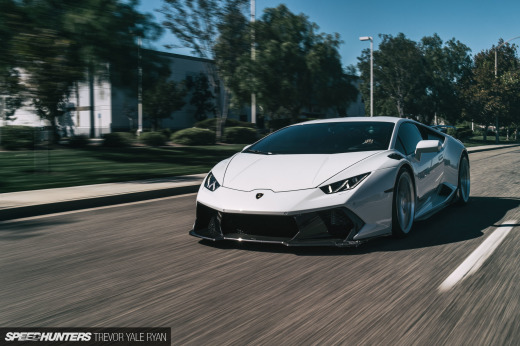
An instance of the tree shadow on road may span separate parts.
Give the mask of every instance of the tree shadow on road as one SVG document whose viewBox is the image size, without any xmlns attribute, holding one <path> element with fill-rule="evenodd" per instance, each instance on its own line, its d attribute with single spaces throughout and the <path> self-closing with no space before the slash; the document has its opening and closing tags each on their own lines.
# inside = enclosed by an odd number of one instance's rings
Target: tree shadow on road
<svg viewBox="0 0 520 346">
<path fill-rule="evenodd" d="M 385 251 L 400 251 L 435 246 L 452 243 L 461 242 L 483 236 L 483 231 L 489 227 L 496 227 L 510 209 L 514 209 L 520 206 L 520 198 L 486 197 L 471 197 L 469 203 L 464 206 L 450 206 L 425 221 L 417 222 L 409 235 L 403 239 L 398 239 L 391 237 L 384 237 L 372 240 L 356 248 L 314 247 L 287 247 L 280 245 L 228 242 L 220 242 L 201 241 L 202 244 L 222 249 L 239 249 L 251 251 L 285 253 L 291 253 L 301 256 L 328 256 L 355 255 Z"/>
</svg>

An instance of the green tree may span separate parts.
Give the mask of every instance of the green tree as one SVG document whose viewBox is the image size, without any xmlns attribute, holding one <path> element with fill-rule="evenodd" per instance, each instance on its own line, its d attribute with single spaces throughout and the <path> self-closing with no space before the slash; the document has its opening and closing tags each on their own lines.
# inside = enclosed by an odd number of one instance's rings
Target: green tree
<svg viewBox="0 0 520 346">
<path fill-rule="evenodd" d="M 62 1 L 52 0 L 45 1 L 27 0 L 22 2 L 16 2 L 21 15 L 17 22 L 17 30 L 12 40 L 13 44 L 10 51 L 12 64 L 11 68 L 21 68 L 26 74 L 26 82 L 28 90 L 38 114 L 51 123 L 55 133 L 57 129 L 56 118 L 63 113 L 62 106 L 67 100 L 77 82 L 90 80 L 92 89 L 95 75 L 98 80 L 108 77 L 108 65 L 116 69 L 125 67 L 129 56 L 135 55 L 135 35 L 154 38 L 159 34 L 159 27 L 151 22 L 151 16 L 141 14 L 135 10 L 138 1 L 102 0 L 90 0 L 79 2 L 71 0 Z"/>
<path fill-rule="evenodd" d="M 155 84 L 155 85 L 145 90 L 143 99 L 144 115 L 151 122 L 153 131 L 157 130 L 162 120 L 167 118 L 171 118 L 174 112 L 181 109 L 185 104 L 186 89 L 184 85 L 173 81 L 168 81 L 164 79 L 160 79 Z"/>
<path fill-rule="evenodd" d="M 510 125 L 516 120 L 519 109 L 516 100 L 520 97 L 517 80 L 515 79 L 518 75 L 517 71 L 520 64 L 517 54 L 515 45 L 504 44 L 497 52 L 498 62 L 497 76 L 495 76 L 495 46 L 488 50 L 484 50 L 475 55 L 472 73 L 466 84 L 465 96 L 467 105 L 465 111 L 466 117 L 484 126 L 484 138 L 486 140 L 487 130 L 493 123 L 497 124 Z M 498 144 L 498 129 L 496 130 L 496 140 Z"/>
<path fill-rule="evenodd" d="M 407 38 L 404 34 L 400 33 L 395 37 L 388 35 L 380 35 L 382 42 L 374 53 L 374 93 L 376 113 L 389 115 L 397 113 L 401 117 L 410 117 L 430 124 L 436 114 L 451 123 L 456 123 L 461 117 L 465 99 L 462 94 L 466 82 L 471 71 L 472 61 L 469 54 L 470 49 L 459 41 L 452 39 L 444 43 L 437 34 L 425 37 L 418 43 Z M 361 90 L 365 99 L 369 99 L 370 52 L 367 48 L 363 52 L 358 65 L 362 74 Z"/>
<path fill-rule="evenodd" d="M 216 115 L 220 122 L 227 117 L 228 105 L 227 92 L 221 88 L 222 77 L 214 61 L 216 57 L 215 52 L 215 46 L 219 33 L 219 24 L 222 23 L 224 16 L 230 11 L 238 9 L 243 9 L 248 0 L 164 0 L 164 4 L 159 11 L 164 15 L 166 20 L 161 23 L 166 29 L 170 30 L 175 37 L 180 41 L 181 46 L 190 48 L 194 54 L 202 58 L 209 59 L 205 66 L 210 86 L 214 89 L 216 98 Z M 217 127 L 217 138 L 220 139 L 221 135 L 221 127 L 219 123 Z M 175 45 L 170 45 L 170 47 L 175 47 Z"/>
<path fill-rule="evenodd" d="M 450 123 L 455 125 L 456 122 L 461 120 L 461 116 L 464 105 L 464 99 L 462 95 L 463 84 L 470 74 L 472 66 L 472 61 L 469 48 L 453 38 L 444 44 L 440 37 L 436 33 L 432 36 L 422 38 L 420 45 L 425 61 L 425 70 L 427 87 L 425 101 L 422 106 L 421 113 L 425 119 L 423 119 L 426 123 L 430 123 L 434 115 L 438 115 Z"/>
<path fill-rule="evenodd" d="M 426 95 L 427 82 L 424 71 L 426 62 L 418 44 L 406 37 L 402 32 L 394 37 L 390 35 L 379 35 L 381 42 L 378 50 L 373 51 L 374 67 L 374 114 L 389 115 L 397 113 L 399 117 L 407 116 L 416 118 Z M 370 59 L 370 49 L 365 49 L 359 59 L 358 67 L 361 72 L 361 91 L 364 99 L 369 101 Z"/>
<path fill-rule="evenodd" d="M 347 108 L 357 97 L 358 91 L 354 84 L 354 78 L 343 70 L 338 49 L 341 42 L 338 34 L 332 35 L 320 34 L 315 42 L 310 49 L 306 57 L 306 66 L 309 71 L 310 78 L 309 85 L 305 99 L 310 101 L 305 108 L 312 113 L 323 113 L 330 108 L 334 108 L 339 116 L 347 116 Z"/>
<path fill-rule="evenodd" d="M 252 29 L 241 7 L 236 6 L 232 7 L 228 7 L 218 25 L 219 34 L 214 47 L 216 65 L 227 89 L 231 95 L 231 104 L 233 108 L 240 109 L 243 105 L 251 103 L 252 81 L 251 48 L 251 38 Z"/>
<path fill-rule="evenodd" d="M 18 2 L 11 0 L 0 0 L 0 91 L 0 95 L 6 96 L 5 101 L 6 104 L 1 106 L 4 112 L 5 120 L 14 120 L 12 117 L 16 110 L 21 107 L 24 100 L 24 89 L 21 80 L 20 72 L 17 68 L 17 57 L 14 52 L 15 44 L 14 38 L 19 29 L 19 24 L 25 22 L 25 16 Z"/>
<path fill-rule="evenodd" d="M 258 104 L 271 118 L 288 116 L 295 119 L 304 111 L 317 115 L 323 114 L 329 109 L 334 108 L 343 116 L 348 105 L 357 95 L 357 91 L 342 68 L 338 48 L 341 42 L 338 35 L 317 34 L 318 27 L 303 14 L 295 15 L 283 4 L 277 7 L 265 9 L 263 15 L 254 25 L 255 60 L 251 60 L 251 29 L 247 24 L 245 17 L 238 12 L 230 13 L 220 27 L 221 35 L 216 43 L 217 62 L 233 96 L 237 100 L 235 104 L 247 103 L 252 91 L 256 94 Z"/>
<path fill-rule="evenodd" d="M 508 109 L 505 125 L 508 126 L 508 135 L 509 133 L 509 127 L 512 126 L 515 128 L 515 141 L 518 137 L 518 129 L 520 126 L 520 70 L 515 70 L 511 71 L 508 71 L 502 75 L 501 79 L 504 90 L 506 95 L 505 99 L 506 105 L 507 111 Z"/>
<path fill-rule="evenodd" d="M 211 92 L 209 82 L 207 76 L 203 73 L 201 73 L 193 78 L 187 79 L 186 84 L 189 91 L 191 91 L 190 104 L 195 107 L 194 118 L 195 116 L 196 121 L 201 121 L 206 119 L 208 113 L 214 113 L 215 109 L 214 98 L 215 98 Z"/>
</svg>

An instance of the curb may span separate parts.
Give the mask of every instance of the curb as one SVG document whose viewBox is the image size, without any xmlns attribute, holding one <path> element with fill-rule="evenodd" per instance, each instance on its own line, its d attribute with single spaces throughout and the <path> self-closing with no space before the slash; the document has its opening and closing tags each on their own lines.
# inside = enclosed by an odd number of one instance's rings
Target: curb
<svg viewBox="0 0 520 346">
<path fill-rule="evenodd" d="M 173 196 L 197 192 L 200 186 L 200 182 L 195 183 L 197 184 L 162 189 L 105 196 L 100 196 L 75 200 L 64 201 L 52 203 L 0 209 L 0 221 L 45 215 L 76 210 L 92 208 L 140 201 Z"/>
<path fill-rule="evenodd" d="M 471 146 L 470 148 L 467 148 L 468 153 L 475 153 L 479 152 L 495 150 L 508 148 L 512 148 L 520 146 L 520 144 L 509 144 L 505 145 L 500 145 L 488 148 L 484 148 L 476 147 L 474 148 L 481 148 L 479 149 L 471 150 Z"/>
</svg>

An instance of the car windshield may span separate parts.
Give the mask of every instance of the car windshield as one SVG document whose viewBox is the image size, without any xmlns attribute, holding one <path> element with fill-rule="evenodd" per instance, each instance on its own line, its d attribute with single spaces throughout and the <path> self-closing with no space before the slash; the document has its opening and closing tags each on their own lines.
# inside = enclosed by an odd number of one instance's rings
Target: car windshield
<svg viewBox="0 0 520 346">
<path fill-rule="evenodd" d="M 361 121 L 359 122 L 336 122 L 305 124 L 287 127 L 276 132 L 264 138 L 244 151 L 249 153 L 270 155 L 273 154 L 329 154 L 364 151 L 375 151 L 388 149 L 392 133 L 394 127 L 394 123 L 386 122 L 375 122 Z"/>
</svg>

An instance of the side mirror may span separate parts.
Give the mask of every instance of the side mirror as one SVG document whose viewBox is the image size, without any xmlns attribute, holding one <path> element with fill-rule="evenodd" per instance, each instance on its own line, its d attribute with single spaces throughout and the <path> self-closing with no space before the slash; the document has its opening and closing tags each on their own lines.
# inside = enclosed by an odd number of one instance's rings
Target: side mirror
<svg viewBox="0 0 520 346">
<path fill-rule="evenodd" d="M 415 154 L 416 159 L 420 161 L 421 159 L 421 155 L 424 153 L 435 153 L 440 151 L 442 146 L 440 141 L 436 140 L 423 140 L 419 142 L 418 143 L 416 147 Z"/>
</svg>

